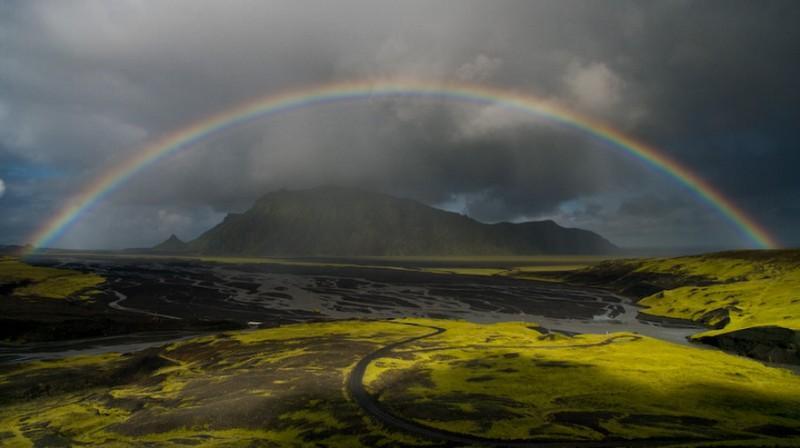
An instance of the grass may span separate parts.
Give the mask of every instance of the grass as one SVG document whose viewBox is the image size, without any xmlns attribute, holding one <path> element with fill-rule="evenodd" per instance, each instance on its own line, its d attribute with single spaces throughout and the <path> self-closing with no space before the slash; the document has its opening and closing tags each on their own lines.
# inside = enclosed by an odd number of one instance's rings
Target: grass
<svg viewBox="0 0 800 448">
<path fill-rule="evenodd" d="M 73 296 L 91 289 L 104 282 L 104 278 L 96 274 L 79 272 L 74 270 L 33 266 L 11 257 L 2 257 L 0 261 L 0 285 L 14 285 L 12 295 L 19 297 L 35 297 L 61 299 Z M 81 298 L 88 297 L 84 293 Z"/>
<path fill-rule="evenodd" d="M 639 303 L 645 307 L 648 314 L 702 321 L 712 325 L 717 324 L 727 316 L 730 320 L 724 327 L 700 333 L 693 337 L 712 336 L 752 327 L 777 326 L 800 331 L 800 251 L 738 251 L 725 253 L 665 259 L 635 260 L 614 263 L 627 264 L 631 269 L 631 275 L 657 274 L 675 276 L 679 281 L 679 286 L 644 298 Z M 681 284 L 680 279 L 689 279 Z"/>
<path fill-rule="evenodd" d="M 369 256 L 359 257 L 359 259 L 392 262 L 402 262 L 414 264 L 422 263 L 435 262 L 443 264 L 465 263 L 516 265 L 541 264 L 547 265 L 555 263 L 566 264 L 591 264 L 614 258 L 613 256 L 593 255 L 521 255 L 517 256 L 503 255 L 495 256 Z"/>
<path fill-rule="evenodd" d="M 524 256 L 366 256 L 343 258 L 333 258 L 327 257 L 322 259 L 306 258 L 249 257 L 229 256 L 175 255 L 104 253 L 103 257 L 178 260 L 193 260 L 211 263 L 232 264 L 269 264 L 289 266 L 331 268 L 357 268 L 386 269 L 450 275 L 499 276 L 533 280 L 555 281 L 560 279 L 552 274 L 586 268 L 614 257 L 590 255 L 546 255 Z M 97 255 L 92 253 L 70 252 L 74 256 L 89 255 Z"/>
<path fill-rule="evenodd" d="M 439 256 L 421 257 L 417 256 L 399 257 L 354 257 L 351 262 L 340 261 L 316 261 L 312 259 L 299 260 L 275 258 L 233 257 L 188 257 L 208 262 L 225 263 L 236 263 L 275 264 L 293 266 L 329 267 L 338 268 L 365 268 L 401 270 L 449 275 L 488 276 L 500 276 L 532 280 L 554 281 L 558 279 L 551 275 L 543 275 L 582 269 L 607 259 L 609 257 L 593 256 L 549 256 Z"/>
<path fill-rule="evenodd" d="M 333 322 L 285 326 L 268 330 L 248 331 L 198 338 L 171 344 L 158 351 L 133 355 L 109 355 L 36 362 L 4 367 L 0 370 L 0 445 L 14 447 L 47 446 L 59 444 L 106 446 L 172 446 L 190 444 L 205 446 L 313 446 L 317 443 L 333 447 L 396 445 L 401 442 L 423 447 L 425 443 L 402 434 L 393 434 L 364 418 L 357 406 L 348 400 L 342 388 L 346 375 L 357 360 L 380 345 L 426 331 L 382 322 Z"/>
<path fill-rule="evenodd" d="M 630 334 L 592 335 L 551 338 L 522 323 L 484 325 L 436 321 L 435 325 L 447 328 L 447 332 L 375 363 L 369 369 L 367 378 L 373 392 L 397 413 L 434 427 L 486 437 L 513 439 L 517 438 L 580 439 L 671 437 L 758 437 L 759 426 L 776 425 L 788 428 L 800 428 L 800 378 L 789 371 L 767 367 L 757 362 L 723 353 L 678 345 Z M 593 345 L 611 340 L 607 345 Z"/>
<path fill-rule="evenodd" d="M 12 447 L 47 446 L 62 444 L 100 446 L 172 446 L 188 444 L 203 446 L 426 446 L 430 443 L 383 427 L 366 417 L 344 391 L 347 375 L 358 360 L 386 344 L 428 333 L 432 330 L 403 323 L 444 327 L 447 332 L 397 349 L 391 356 L 375 360 L 366 371 L 365 384 L 391 411 L 422 424 L 485 437 L 596 440 L 611 436 L 630 439 L 653 437 L 720 437 L 747 440 L 749 445 L 799 443 L 798 439 L 779 439 L 759 433 L 764 425 L 800 431 L 800 378 L 787 371 L 723 353 L 676 345 L 630 334 L 564 336 L 543 333 L 530 323 L 475 324 L 456 321 L 408 319 L 397 321 L 344 321 L 288 325 L 272 329 L 235 332 L 186 340 L 138 354 L 81 357 L 0 367 L 0 445 Z"/>
<path fill-rule="evenodd" d="M 587 261 L 586 264 L 564 264 L 556 258 L 541 265 L 525 265 L 506 267 L 450 267 L 420 268 L 420 270 L 431 273 L 440 274 L 482 276 L 499 276 L 520 279 L 543 281 L 561 281 L 561 274 L 566 272 L 575 271 L 589 267 L 594 261 Z"/>
</svg>

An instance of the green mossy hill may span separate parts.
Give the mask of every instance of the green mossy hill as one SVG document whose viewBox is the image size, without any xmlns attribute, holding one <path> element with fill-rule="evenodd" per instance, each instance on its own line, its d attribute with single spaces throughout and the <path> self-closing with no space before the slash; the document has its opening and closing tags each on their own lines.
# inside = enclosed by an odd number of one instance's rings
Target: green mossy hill
<svg viewBox="0 0 800 448">
<path fill-rule="evenodd" d="M 104 282 L 104 277 L 91 273 L 85 273 L 73 270 L 34 266 L 30 265 L 12 257 L 0 257 L 0 296 L 32 297 L 61 299 L 75 296 L 79 293 L 89 293 L 95 287 Z"/>
<path fill-rule="evenodd" d="M 230 214 L 218 225 L 177 251 L 198 254 L 276 256 L 393 256 L 416 255 L 518 255 L 541 254 L 593 254 L 614 252 L 616 247 L 597 234 L 585 230 L 564 228 L 551 221 L 518 223 L 483 224 L 466 216 L 436 209 L 414 201 L 355 189 L 331 187 L 299 191 L 282 191 L 270 193 L 258 200 L 252 208 L 242 214 Z"/>
<path fill-rule="evenodd" d="M 709 326 L 711 330 L 696 334 L 693 338 L 731 349 L 763 359 L 781 362 L 800 363 L 800 250 L 773 250 L 769 251 L 737 251 L 695 256 L 661 259 L 609 261 L 570 275 L 568 280 L 608 285 L 641 298 L 638 303 L 646 308 L 645 312 L 651 315 L 691 320 Z"/>
<path fill-rule="evenodd" d="M 567 337 L 548 333 L 529 323 L 476 324 L 444 320 L 408 319 L 393 321 L 348 321 L 290 325 L 277 328 L 202 337 L 131 355 L 114 354 L 0 366 L 0 445 L 10 447 L 57 446 L 171 447 L 176 446 L 229 447 L 248 446 L 377 447 L 443 446 L 376 423 L 355 403 L 345 389 L 350 372 L 359 360 L 389 344 L 431 334 L 434 326 L 445 332 L 404 344 L 370 362 L 363 383 L 384 409 L 424 426 L 480 437 L 561 441 L 568 447 L 579 441 L 632 441 L 637 446 L 654 446 L 665 440 L 692 440 L 691 446 L 706 446 L 706 441 L 725 446 L 796 446 L 800 441 L 800 378 L 790 372 L 724 353 L 677 345 L 626 333 Z"/>
<path fill-rule="evenodd" d="M 766 367 L 757 362 L 719 352 L 678 345 L 626 333 L 567 337 L 544 334 L 528 324 L 508 323 L 488 325 L 454 322 L 433 322 L 448 331 L 397 351 L 396 355 L 375 361 L 367 372 L 368 387 L 395 413 L 436 428 L 483 437 L 507 439 L 581 440 L 698 438 L 703 439 L 752 439 L 745 446 L 773 446 L 776 441 L 757 441 L 769 426 L 785 434 L 799 435 L 800 378 L 785 370 Z M 698 441 L 687 446 L 704 445 Z"/>
</svg>

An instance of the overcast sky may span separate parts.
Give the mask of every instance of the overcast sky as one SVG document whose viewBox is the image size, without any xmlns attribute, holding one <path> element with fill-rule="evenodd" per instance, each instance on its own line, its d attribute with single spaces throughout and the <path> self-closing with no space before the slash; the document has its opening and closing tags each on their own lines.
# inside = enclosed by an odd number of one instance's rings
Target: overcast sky
<svg viewBox="0 0 800 448">
<path fill-rule="evenodd" d="M 70 1 L 5 1 L 0 4 L 0 244 L 21 243 L 83 187 L 157 137 L 246 100 L 290 88 L 339 80 L 401 76 L 441 82 L 457 80 L 525 91 L 558 102 L 655 146 L 698 173 L 789 245 L 800 244 L 800 1 L 422 1 Z M 173 233 L 189 240 L 220 221 L 228 211 L 241 211 L 269 190 L 331 184 L 352 185 L 407 197 L 464 213 L 486 222 L 552 218 L 563 225 L 595 230 L 622 246 L 740 246 L 749 244 L 719 213 L 668 177 L 579 133 L 492 106 L 400 99 L 320 106 L 265 119 L 211 138 L 140 174 L 84 216 L 54 245 L 75 248 L 114 248 L 152 245 Z"/>
</svg>

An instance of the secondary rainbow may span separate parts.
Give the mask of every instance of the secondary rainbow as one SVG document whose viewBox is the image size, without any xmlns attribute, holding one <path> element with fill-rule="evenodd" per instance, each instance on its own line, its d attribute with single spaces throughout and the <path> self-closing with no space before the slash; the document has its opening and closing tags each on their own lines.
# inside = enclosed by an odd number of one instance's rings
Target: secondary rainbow
<svg viewBox="0 0 800 448">
<path fill-rule="evenodd" d="M 752 243 L 761 248 L 775 248 L 780 246 L 770 233 L 720 192 L 689 169 L 651 146 L 626 135 L 599 121 L 569 110 L 554 102 L 535 97 L 525 92 L 458 82 L 432 82 L 410 79 L 368 79 L 317 85 L 271 94 L 248 101 L 206 118 L 162 137 L 139 150 L 130 158 L 105 172 L 76 195 L 29 239 L 32 251 L 53 243 L 76 221 L 104 198 L 139 172 L 208 137 L 236 126 L 272 115 L 310 106 L 378 98 L 401 97 L 452 100 L 483 105 L 490 104 L 542 117 L 560 125 L 587 133 L 615 148 L 640 160 L 680 182 L 721 213 Z"/>
</svg>

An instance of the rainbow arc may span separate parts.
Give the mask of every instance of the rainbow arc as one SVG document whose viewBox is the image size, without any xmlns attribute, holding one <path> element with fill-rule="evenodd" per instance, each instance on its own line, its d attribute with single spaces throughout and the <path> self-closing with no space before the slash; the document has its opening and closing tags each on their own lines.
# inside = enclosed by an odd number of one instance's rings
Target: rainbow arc
<svg viewBox="0 0 800 448">
<path fill-rule="evenodd" d="M 105 172 L 76 195 L 29 239 L 33 251 L 53 243 L 75 222 L 103 199 L 126 183 L 130 178 L 174 154 L 218 133 L 252 121 L 302 108 L 334 103 L 393 97 L 440 99 L 483 105 L 491 104 L 544 118 L 558 124 L 587 134 L 615 149 L 643 162 L 679 182 L 720 213 L 752 244 L 760 248 L 778 248 L 778 242 L 766 229 L 722 193 L 691 170 L 657 149 L 622 133 L 605 123 L 569 110 L 558 104 L 522 92 L 486 86 L 463 83 L 440 83 L 409 79 L 370 79 L 316 85 L 264 96 L 243 103 L 201 120 L 164 136 L 135 152 L 133 156 Z"/>
</svg>

